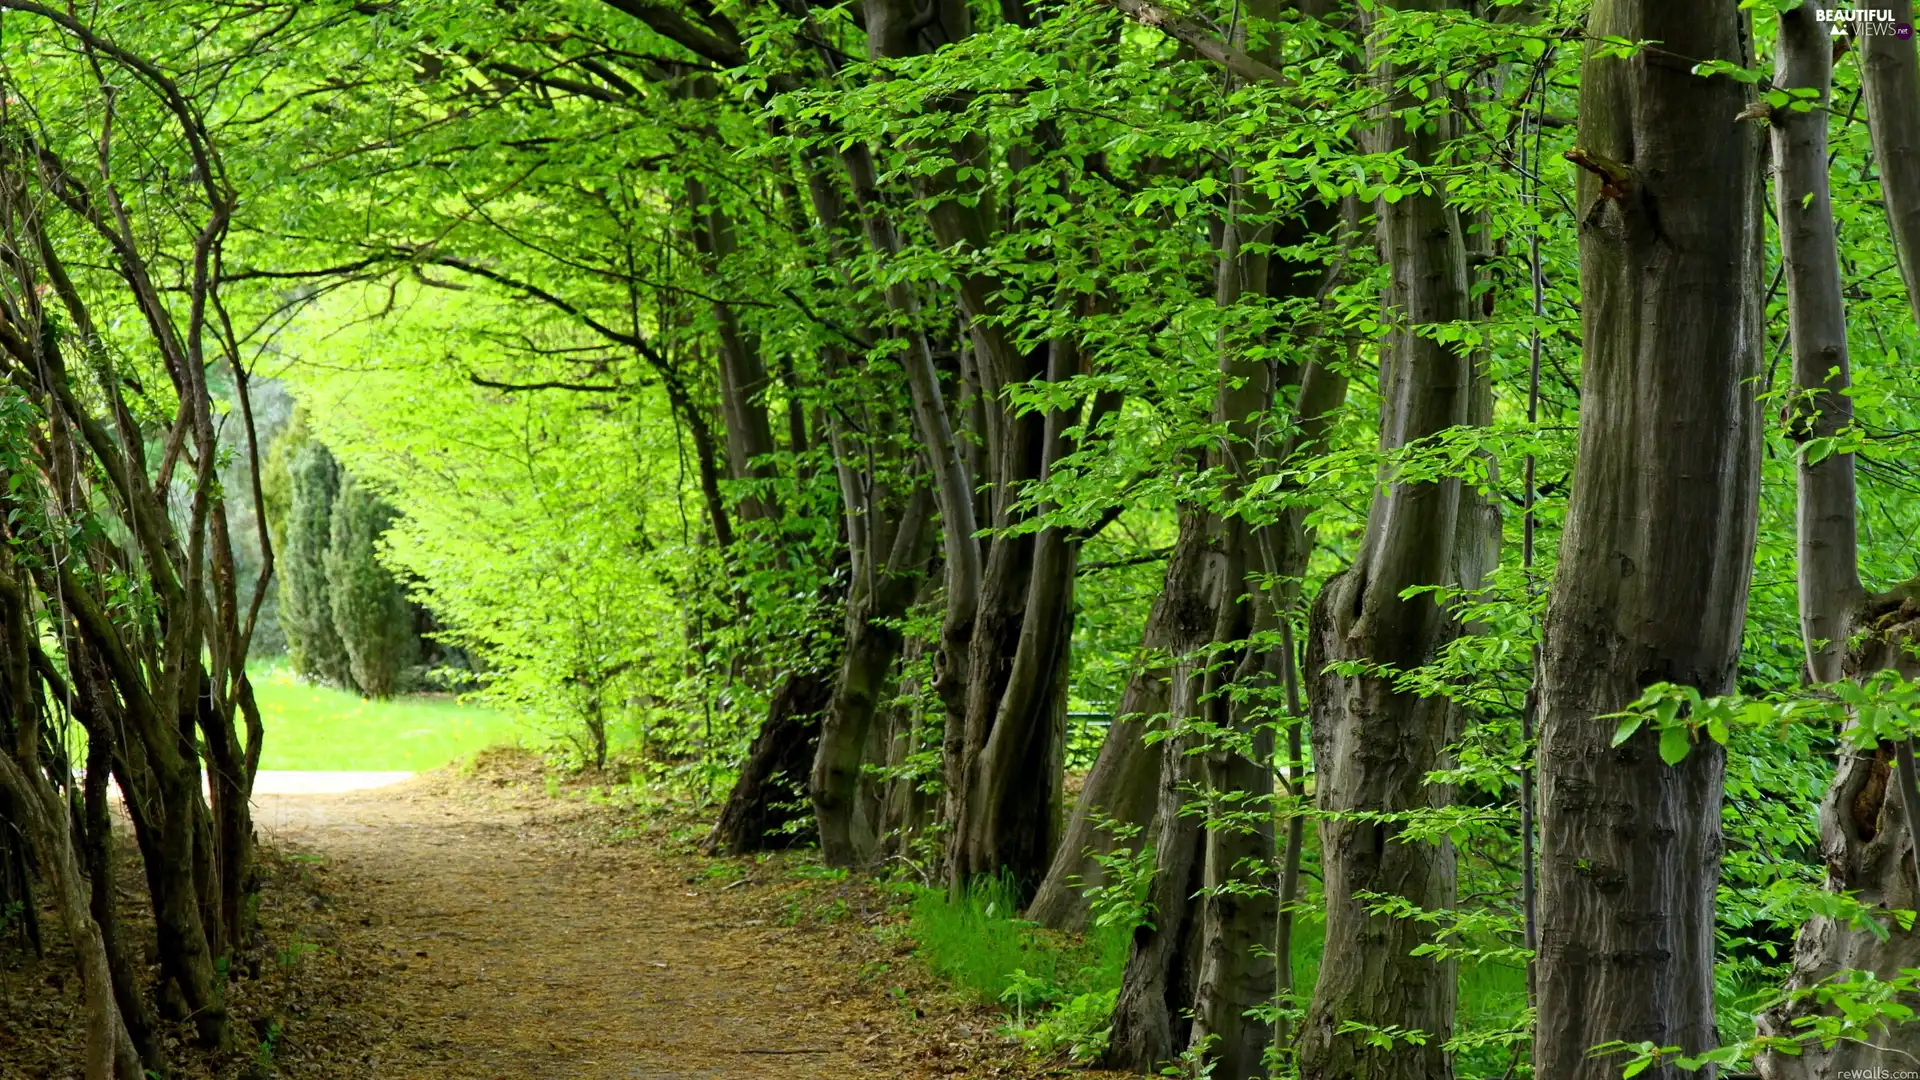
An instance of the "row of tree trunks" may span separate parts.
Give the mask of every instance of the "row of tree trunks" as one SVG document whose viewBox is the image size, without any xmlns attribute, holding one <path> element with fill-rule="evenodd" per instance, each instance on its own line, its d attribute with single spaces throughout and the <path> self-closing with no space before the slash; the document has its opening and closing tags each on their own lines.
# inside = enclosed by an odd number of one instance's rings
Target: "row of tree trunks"
<svg viewBox="0 0 1920 1080">
<path fill-rule="evenodd" d="M 1059 836 L 1063 803 L 1065 728 L 1073 605 L 1080 540 L 1060 527 L 1046 526 L 1028 536 L 995 538 L 988 561 L 969 659 L 966 720 L 962 741 L 947 740 L 947 777 L 964 797 L 949 798 L 946 821 L 952 829 L 948 873 L 957 886 L 981 874 L 1010 874 L 1023 899 L 1029 899 L 1050 866 Z M 1080 420 L 1060 410 L 1014 416 L 1004 408 L 999 422 L 1010 462 L 997 470 L 991 521 L 997 530 L 1018 524 L 1012 507 L 1020 485 L 1043 480 L 1068 449 L 1065 427 Z M 1044 349 L 1046 367 L 1031 374 L 1059 384 L 1078 372 L 1079 354 L 1070 343 L 1057 338 Z"/>
<path fill-rule="evenodd" d="M 975 534 L 982 519 L 999 529 L 1010 523 L 1018 485 L 1039 478 L 1064 449 L 1060 434 L 1074 417 L 1015 413 L 1002 394 L 1013 383 L 1051 376 L 1050 367 L 1077 365 L 1077 353 L 1064 341 L 1021 352 L 997 324 L 993 282 L 973 275 L 960 281 L 954 296 L 972 347 L 966 366 L 976 392 L 963 415 L 977 419 L 981 453 L 957 436 L 956 414 L 922 327 L 919 298 L 912 283 L 894 279 L 884 290 L 894 332 L 907 341 L 900 359 L 911 394 L 914 422 L 940 514 L 947 612 L 936 648 L 935 684 L 947 708 L 947 873 L 957 886 L 976 873 L 1010 870 L 1029 891 L 1045 873 L 1055 844 L 1061 798 L 1058 763 L 1064 726 L 1066 644 L 1070 636 L 1073 569 L 1080 538 L 1054 529 L 982 542 Z M 950 0 L 925 12 L 900 0 L 868 0 L 863 9 L 870 56 L 906 57 L 972 32 L 966 7 Z M 996 227 L 991 201 L 955 182 L 979 147 L 964 141 L 953 146 L 954 165 L 921 185 L 929 223 L 940 245 L 984 248 Z M 839 152 L 854 209 L 872 258 L 888 263 L 902 252 L 899 228 L 882 197 L 870 150 L 856 140 Z M 633 13 L 655 30 L 725 68 L 741 64 L 740 37 L 725 14 L 707 12 L 703 29 L 678 18 L 657 18 L 650 9 Z M 830 815 L 840 815 L 846 778 L 858 772 L 859 721 L 835 732 L 834 746 L 814 756 Z M 722 310 L 722 390 L 750 400 L 766 369 L 739 362 L 752 348 Z M 860 648 L 843 654 L 842 671 L 869 683 L 884 676 L 888 634 L 867 634 Z M 808 180 L 818 224 L 838 235 L 837 192 L 815 170 Z M 709 258 L 724 255 L 725 229 L 708 217 L 695 242 Z M 765 425 L 746 415 L 740 428 L 748 440 Z M 856 846 L 834 839 L 834 858 L 850 856 Z M 748 447 L 729 445 L 730 460 L 749 460 Z M 831 71 L 839 57 L 823 52 L 822 63 Z M 844 831 L 838 820 L 823 824 L 836 837 Z M 774 83 L 790 89 L 794 78 L 782 74 Z M 705 191 L 690 191 L 691 202 L 708 201 Z M 729 812 L 730 821 L 756 816 Z"/>
<path fill-rule="evenodd" d="M 1289 661 L 1268 642 L 1287 613 L 1312 544 L 1302 511 L 1288 507 L 1274 523 L 1254 525 L 1243 517 L 1194 509 L 1186 513 L 1148 633 L 1163 635 L 1173 655 L 1167 738 L 1160 743 L 1159 786 L 1151 833 L 1156 859 L 1149 925 L 1137 931 L 1115 1013 L 1110 1063 L 1149 1071 L 1184 1055 L 1198 1055 L 1213 1076 L 1234 1080 L 1263 1075 L 1274 1032 L 1255 1016 L 1277 991 L 1278 877 L 1271 812 L 1274 780 L 1272 705 Z M 1220 382 L 1213 417 L 1226 431 L 1208 461 L 1226 481 L 1220 496 L 1229 505 L 1258 477 L 1322 446 L 1331 419 L 1345 397 L 1345 379 L 1325 361 L 1343 351 L 1304 324 L 1292 330 L 1309 362 L 1252 360 L 1244 332 L 1230 317 L 1219 341 Z M 1297 302 L 1321 296 L 1337 268 L 1278 264 L 1267 253 L 1325 236 L 1339 226 L 1338 208 L 1315 204 L 1276 227 L 1272 210 L 1236 177 L 1217 260 L 1215 303 L 1228 314 L 1245 300 Z M 1279 5 L 1255 5 L 1241 34 L 1271 30 Z M 1117 726 L 1102 757 L 1125 761 L 1111 741 L 1134 734 Z M 1262 62 L 1279 62 L 1269 44 L 1255 49 Z M 1135 677 L 1147 684 L 1159 674 L 1149 668 Z"/>
<path fill-rule="evenodd" d="M 1535 1067 L 1542 1080 L 1598 1080 L 1619 1075 L 1619 1061 L 1590 1051 L 1612 1039 L 1699 1051 L 1714 1045 L 1714 903 L 1720 863 L 1723 751 L 1705 739 L 1675 766 L 1662 761 L 1651 729 L 1614 746 L 1615 714 L 1659 680 L 1720 694 L 1733 690 L 1755 542 L 1761 431 L 1756 395 L 1764 335 L 1761 135 L 1752 125 L 1733 122 L 1748 102 L 1738 80 L 1693 74 L 1703 61 L 1751 66 L 1751 27 L 1736 0 L 1706 0 L 1683 8 L 1661 0 L 1598 0 L 1590 18 L 1583 69 L 1578 162 L 1583 355 L 1578 461 L 1547 613 L 1540 684 L 1540 873 Z M 1599 44 L 1610 39 L 1660 42 L 1626 58 Z M 1668 1080 L 1692 1075 L 1665 1064 L 1640 1075 Z"/>
<path fill-rule="evenodd" d="M 12 566 L 0 565 L 0 709 L 8 719 L 9 744 L 0 748 L 0 808 L 6 823 L 20 830 L 44 876 L 77 959 L 86 1029 L 85 1074 L 88 1080 L 143 1080 L 144 1067 L 127 1029 L 117 997 L 109 943 L 94 920 L 92 894 L 75 848 L 68 807 L 42 763 L 44 696 L 32 660 L 30 600 Z"/>
<path fill-rule="evenodd" d="M 145 866 L 168 1002 L 209 1047 L 228 1046 L 227 971 L 250 943 L 253 829 L 247 804 L 263 738 L 244 664 L 272 553 L 263 538 L 264 568 L 244 606 L 217 466 L 226 450 L 215 425 L 209 369 L 227 368 L 241 417 L 251 417 L 240 360 L 204 315 L 218 305 L 220 253 L 236 197 L 199 115 L 164 74 L 116 51 L 109 67 L 139 70 L 158 108 L 153 151 L 191 163 L 176 174 L 185 187 L 165 195 L 190 240 L 171 250 L 124 201 L 119 179 L 104 162 L 70 169 L 53 140 L 10 139 L 0 158 L 0 222 L 4 223 L 9 300 L 0 311 L 0 373 L 23 404 L 27 435 L 15 449 L 31 463 L 15 475 L 4 539 L 25 553 L 17 586 L 29 595 L 31 667 L 53 706 L 69 712 L 107 745 Z M 126 402 L 118 357 L 99 333 L 90 302 L 115 302 L 125 325 L 138 325 L 177 402 L 170 425 L 141 424 Z M 109 253 L 104 265 L 95 250 L 71 263 L 91 275 L 84 291 L 68 273 L 72 227 Z M 62 13 L 37 6 L 21 9 L 86 42 L 90 32 Z M 126 593 L 111 583 L 126 577 L 151 617 L 121 618 Z M 163 294 L 153 265 L 188 269 L 180 285 Z M 105 938 L 85 907 L 86 927 L 70 926 L 77 941 Z M 148 460 L 147 447 L 161 444 L 155 428 L 172 431 L 159 462 Z M 201 795 L 203 755 L 211 771 L 212 806 Z M 65 525 L 89 520 L 106 526 L 67 537 Z M 249 422 L 245 454 L 258 465 Z M 43 639 L 56 649 L 61 664 L 41 653 Z"/>
<path fill-rule="evenodd" d="M 807 777 L 818 749 L 820 726 L 834 687 L 833 664 L 807 665 L 804 658 L 779 673 L 768 705 L 739 774 L 703 846 L 709 851 L 739 854 L 788 846 L 805 834 L 794 823 L 805 814 Z M 759 341 L 743 325 L 733 305 L 717 297 L 710 304 L 718 338 L 716 379 L 729 478 L 746 489 L 709 513 L 716 540 L 724 535 L 729 566 L 747 558 L 784 558 L 777 530 L 783 508 L 768 486 L 780 473 L 772 457 L 778 452 L 766 396 L 772 384 Z M 724 281 L 723 268 L 739 251 L 732 219 L 699 179 L 686 181 L 688 229 L 694 248 L 716 281 Z M 805 451 L 805 423 L 794 387 L 789 386 L 789 449 L 797 456 Z M 771 547 L 736 549 L 730 529 L 723 534 L 729 505 L 744 534 L 742 539 Z M 693 92 L 708 97 L 714 91 L 708 80 L 698 80 Z M 828 651 L 844 653 L 849 642 L 834 642 Z"/>
<path fill-rule="evenodd" d="M 1062 791 L 1058 769 L 1064 735 L 1066 646 L 1071 630 L 1071 592 L 1080 539 L 1050 526 L 1033 533 L 1009 534 L 1021 485 L 1041 478 L 1065 452 L 1065 426 L 1080 419 L 1016 409 L 1006 398 L 1008 387 L 1039 379 L 1057 379 L 1078 369 L 1078 351 L 1064 339 L 1020 349 L 999 319 L 998 283 L 975 271 L 956 280 L 954 296 L 968 341 L 981 447 L 977 463 L 955 446 L 956 485 L 940 484 L 940 510 L 949 539 L 947 613 L 936 663 L 937 685 L 948 712 L 945 738 L 947 877 L 957 890 L 978 874 L 1010 874 L 1022 896 L 1030 896 L 1048 870 L 1059 832 Z M 936 242 L 948 250 L 984 251 L 990 246 L 1000 220 L 991 193 L 958 178 L 986 165 L 984 143 L 965 135 L 947 145 L 913 148 L 948 158 L 950 165 L 918 177 L 915 184 Z M 907 57 L 972 34 L 971 14 L 959 0 L 938 0 L 926 11 L 910 0 L 865 0 L 863 10 L 870 56 L 881 60 Z M 952 428 L 948 417 L 921 416 L 922 434 L 938 468 L 947 468 L 940 428 Z M 928 379 L 909 350 L 917 413 L 930 413 L 938 398 L 920 385 Z M 972 496 L 982 491 L 990 533 L 983 554 L 973 536 Z M 894 251 L 875 244 L 875 254 L 887 258 Z"/>
</svg>

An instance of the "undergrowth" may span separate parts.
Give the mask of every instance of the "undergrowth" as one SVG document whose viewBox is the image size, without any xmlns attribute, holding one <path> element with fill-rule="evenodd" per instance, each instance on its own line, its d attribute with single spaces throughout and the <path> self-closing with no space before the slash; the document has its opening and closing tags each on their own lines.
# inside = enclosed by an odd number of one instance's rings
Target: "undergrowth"
<svg viewBox="0 0 1920 1080">
<path fill-rule="evenodd" d="M 1097 927 L 1085 935 L 1046 930 L 1020 917 L 1013 884 L 1009 879 L 981 878 L 957 898 L 946 890 L 914 885 L 898 886 L 910 893 L 908 930 L 922 964 L 958 991 L 981 1002 L 1001 1005 L 1013 1019 L 1008 1029 L 1043 1056 L 1088 1061 L 1104 1049 L 1109 1020 L 1128 952 L 1132 927 L 1124 925 Z"/>
</svg>

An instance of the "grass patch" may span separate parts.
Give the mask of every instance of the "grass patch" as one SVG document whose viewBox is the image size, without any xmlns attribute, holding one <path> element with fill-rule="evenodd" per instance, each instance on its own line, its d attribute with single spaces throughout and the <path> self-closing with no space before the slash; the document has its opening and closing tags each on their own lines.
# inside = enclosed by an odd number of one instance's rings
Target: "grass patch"
<svg viewBox="0 0 1920 1080">
<path fill-rule="evenodd" d="M 1127 956 L 1131 932 L 1122 927 L 1103 928 L 1084 936 L 1045 930 L 1019 917 L 1011 885 L 1006 881 L 982 878 L 956 902 L 946 890 L 917 888 L 911 904 L 908 931 L 916 944 L 916 953 L 932 972 L 982 1002 L 1014 1004 L 1005 996 L 1017 980 L 1026 985 L 1043 984 L 1056 990 L 1062 999 L 1118 987 Z"/>
<path fill-rule="evenodd" d="M 907 928 L 919 960 L 958 991 L 981 1002 L 1001 1006 L 1013 1022 L 1008 1027 L 1042 1057 L 1085 1062 L 1105 1047 L 1106 1030 L 1131 943 L 1131 929 L 1121 926 L 1097 929 L 1085 936 L 1049 931 L 1019 918 L 1006 882 L 984 879 L 957 901 L 942 889 L 913 888 Z M 1509 1032 L 1526 1015 L 1525 971 L 1505 964 L 1465 962 L 1458 969 L 1459 1000 L 1456 1033 L 1465 1037 L 1456 1057 L 1462 1077 L 1500 1077 L 1514 1065 Z M 1324 926 L 1317 920 L 1304 919 L 1295 925 L 1293 967 L 1301 1007 L 1311 995 L 1324 952 Z"/>
<path fill-rule="evenodd" d="M 364 699 L 352 693 L 299 681 L 287 666 L 268 662 L 251 669 L 265 731 L 261 767 L 270 770 L 362 771 L 424 771 L 490 746 L 521 742 L 530 732 L 519 720 L 506 713 L 461 703 L 448 695 L 413 695 L 382 701 Z"/>
</svg>

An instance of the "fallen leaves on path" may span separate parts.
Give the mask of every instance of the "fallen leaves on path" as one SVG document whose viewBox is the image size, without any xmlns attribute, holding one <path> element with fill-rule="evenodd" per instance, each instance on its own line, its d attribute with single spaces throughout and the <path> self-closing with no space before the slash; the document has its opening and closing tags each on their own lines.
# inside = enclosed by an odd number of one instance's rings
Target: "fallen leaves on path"
<svg viewBox="0 0 1920 1080">
<path fill-rule="evenodd" d="M 258 816 L 263 832 L 281 844 L 324 857 L 315 872 L 327 893 L 352 896 L 368 917 L 346 927 L 334 949 L 362 959 L 383 1033 L 363 1058 L 369 1077 L 403 1080 L 595 1078 L 856 1080 L 926 1076 L 1020 1077 L 1038 1074 L 995 1029 L 995 1014 L 947 999 L 913 970 L 906 943 L 873 932 L 898 916 L 880 893 L 863 883 L 806 875 L 803 855 L 732 861 L 703 859 L 672 838 L 684 819 L 545 792 L 536 761 L 494 754 L 472 775 L 442 772 L 396 787 L 341 796 L 262 799 Z"/>
<path fill-rule="evenodd" d="M 536 759 L 491 753 L 475 769 L 428 774 L 397 787 L 333 796 L 263 796 L 255 801 L 263 848 L 262 937 L 235 980 L 232 1005 L 242 1046 L 215 1060 L 173 1043 L 181 1080 L 455 1080 L 890 1080 L 894 1078 L 1096 1076 L 1032 1063 L 999 1032 L 1000 1014 L 947 993 L 914 964 L 894 905 L 870 883 L 823 874 L 802 852 L 722 861 L 693 853 L 699 818 L 681 810 L 614 805 L 586 785 L 551 794 Z M 60 1080 L 81 1075 L 72 959 L 54 929 L 45 960 L 0 946 L 0 1080 Z M 128 890 L 127 915 L 139 920 L 143 898 Z"/>
</svg>

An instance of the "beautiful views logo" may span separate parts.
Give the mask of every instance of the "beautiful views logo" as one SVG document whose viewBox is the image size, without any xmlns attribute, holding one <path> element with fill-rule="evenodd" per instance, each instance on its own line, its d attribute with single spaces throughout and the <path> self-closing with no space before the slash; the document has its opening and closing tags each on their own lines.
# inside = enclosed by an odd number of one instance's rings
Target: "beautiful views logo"
<svg viewBox="0 0 1920 1080">
<path fill-rule="evenodd" d="M 1912 39 L 1913 26 L 1906 22 L 1895 22 L 1893 10 L 1881 8 L 1822 8 L 1817 11 L 1817 21 L 1831 24 L 1831 33 L 1837 37 L 1849 33 L 1856 35 L 1892 35 L 1904 40 Z"/>
</svg>

